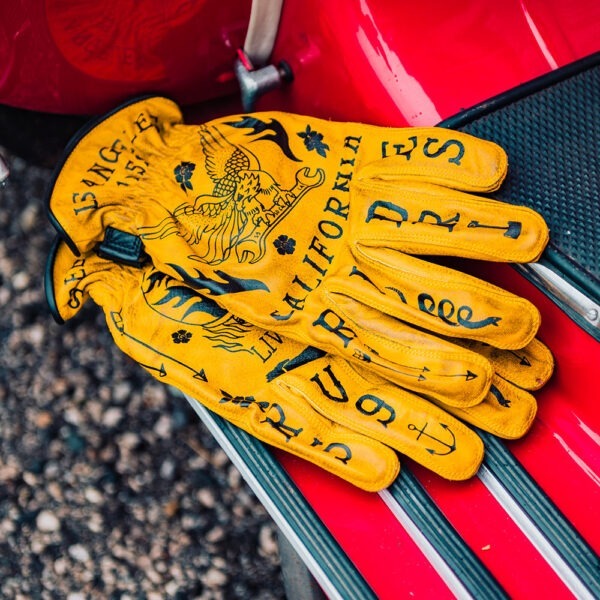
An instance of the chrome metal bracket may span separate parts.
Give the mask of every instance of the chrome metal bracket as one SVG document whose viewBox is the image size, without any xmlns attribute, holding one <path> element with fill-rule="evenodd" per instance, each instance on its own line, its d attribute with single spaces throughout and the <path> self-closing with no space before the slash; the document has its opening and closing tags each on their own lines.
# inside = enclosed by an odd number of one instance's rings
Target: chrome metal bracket
<svg viewBox="0 0 600 600">
<path fill-rule="evenodd" d="M 515 264 L 516 269 L 528 276 L 537 286 L 546 291 L 561 304 L 574 314 L 578 316 L 585 325 L 587 329 L 596 339 L 600 339 L 600 306 L 592 299 L 585 295 L 545 265 L 538 263 Z"/>
<path fill-rule="evenodd" d="M 248 112 L 254 110 L 257 99 L 267 92 L 280 87 L 293 81 L 293 74 L 291 68 L 285 61 L 281 61 L 278 65 L 268 65 L 255 69 L 246 54 L 241 49 L 238 56 L 234 64 L 234 70 L 240 86 L 243 110 Z"/>
</svg>

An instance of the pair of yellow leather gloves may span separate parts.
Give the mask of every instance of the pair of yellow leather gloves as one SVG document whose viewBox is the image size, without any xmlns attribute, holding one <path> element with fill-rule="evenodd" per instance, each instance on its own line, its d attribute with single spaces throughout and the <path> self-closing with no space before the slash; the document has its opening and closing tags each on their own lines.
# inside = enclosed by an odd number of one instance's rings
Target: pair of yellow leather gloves
<svg viewBox="0 0 600 600">
<path fill-rule="evenodd" d="M 528 208 L 504 204 L 482 196 L 499 188 L 507 173 L 507 157 L 501 148 L 490 142 L 441 128 L 385 128 L 274 112 L 224 117 L 202 125 L 185 125 L 176 103 L 158 96 L 131 102 L 90 126 L 74 140 L 52 186 L 48 214 L 61 235 L 51 254 L 46 277 L 47 295 L 57 321 L 72 318 L 89 296 L 103 308 L 109 328 L 118 346 L 156 377 L 175 386 L 261 440 L 313 462 L 364 489 L 374 491 L 388 486 L 399 473 L 401 453 L 448 479 L 465 479 L 475 474 L 483 458 L 483 443 L 470 424 L 509 440 L 526 434 L 536 414 L 536 401 L 529 391 L 541 388 L 554 370 L 551 352 L 535 337 L 541 320 L 538 310 L 527 300 L 440 263 L 431 257 L 455 256 L 493 261 L 526 262 L 538 260 L 549 238 L 543 217 Z"/>
</svg>

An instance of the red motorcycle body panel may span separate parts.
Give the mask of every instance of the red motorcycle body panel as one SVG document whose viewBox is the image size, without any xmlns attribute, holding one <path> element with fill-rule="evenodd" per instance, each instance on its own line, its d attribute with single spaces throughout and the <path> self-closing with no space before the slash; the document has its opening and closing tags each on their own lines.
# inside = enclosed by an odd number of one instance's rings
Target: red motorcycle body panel
<svg viewBox="0 0 600 600">
<path fill-rule="evenodd" d="M 20 0 L 0 3 L 0 103 L 37 111 L 66 114 L 100 114 L 131 97 L 150 92 L 166 94 L 186 105 L 232 94 L 238 89 L 231 65 L 237 49 L 243 44 L 250 12 L 251 0 L 200 0 L 195 2 L 147 0 L 141 3 L 134 0 Z"/>
</svg>

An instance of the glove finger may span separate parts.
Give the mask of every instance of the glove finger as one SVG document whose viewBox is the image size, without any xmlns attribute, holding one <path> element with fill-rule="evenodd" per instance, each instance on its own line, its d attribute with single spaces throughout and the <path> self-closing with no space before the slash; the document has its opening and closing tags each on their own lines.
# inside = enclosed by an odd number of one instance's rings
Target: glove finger
<svg viewBox="0 0 600 600">
<path fill-rule="evenodd" d="M 314 336 L 317 344 L 331 353 L 344 356 L 349 360 L 366 367 L 388 380 L 426 397 L 436 398 L 457 406 L 472 406 L 483 399 L 490 386 L 493 370 L 488 360 L 479 354 L 417 329 L 370 306 L 368 302 L 361 303 L 346 295 L 328 290 L 324 297 L 326 308 L 315 323 Z"/>
<path fill-rule="evenodd" d="M 498 189 L 506 176 L 508 165 L 508 160 L 505 151 L 495 143 L 474 137 L 465 133 L 439 128 L 387 129 L 388 135 L 381 141 L 380 160 L 372 160 L 356 172 L 356 179 L 362 182 L 393 182 L 406 179 L 423 179 L 431 183 L 465 191 L 488 192 Z"/>
<path fill-rule="evenodd" d="M 453 339 L 454 342 L 486 357 L 490 362 L 498 375 L 519 387 L 528 390 L 538 390 L 548 382 L 554 370 L 554 358 L 549 348 L 535 337 L 528 345 L 523 348 L 515 350 L 502 350 L 486 344 L 469 340 Z"/>
<path fill-rule="evenodd" d="M 525 435 L 530 428 L 537 413 L 537 403 L 535 399 L 529 392 L 517 387 L 499 376 L 495 376 L 489 392 L 484 401 L 476 406 L 462 409 L 445 405 L 440 405 L 455 416 L 492 434 L 507 439 L 517 439 Z"/>
<path fill-rule="evenodd" d="M 224 418 L 260 440 L 313 463 L 366 491 L 378 491 L 391 485 L 400 470 L 400 462 L 396 453 L 378 440 L 354 431 L 316 412 L 303 397 L 281 391 L 274 386 L 251 393 L 235 393 L 216 389 L 210 385 L 210 374 L 206 383 L 187 376 L 180 366 L 186 365 L 191 369 L 189 352 L 173 353 L 169 356 L 159 356 L 142 344 L 133 343 L 107 320 L 115 341 L 121 349 L 161 382 L 172 385 Z M 231 385 L 242 390 L 251 389 L 239 385 L 240 378 L 237 372 L 238 385 L 234 386 L 235 378 L 231 379 Z"/>
<path fill-rule="evenodd" d="M 474 475 L 480 466 L 483 456 L 483 444 L 479 436 L 465 425 L 437 406 L 403 389 L 393 386 L 378 378 L 370 377 L 370 381 L 363 377 L 345 361 L 330 356 L 325 359 L 307 364 L 282 378 L 279 385 L 304 398 L 319 412 L 331 420 L 382 442 L 443 477 L 452 480 L 464 480 Z"/>
<path fill-rule="evenodd" d="M 355 194 L 359 210 L 356 235 L 358 244 L 368 246 L 385 246 L 416 255 L 437 255 L 456 256 L 502 262 L 532 262 L 538 260 L 549 239 L 548 227 L 540 214 L 531 209 L 415 181 L 400 181 L 397 186 L 377 184 L 356 186 Z"/>
<path fill-rule="evenodd" d="M 538 309 L 529 301 L 470 275 L 391 250 L 373 247 L 365 248 L 361 246 L 356 249 L 356 265 L 347 278 L 339 277 L 333 278 L 326 285 L 327 292 L 346 296 L 425 330 L 448 336 L 479 340 L 499 348 L 512 349 L 525 347 L 533 338 L 539 327 L 541 318 Z M 356 320 L 360 323 L 360 310 Z"/>
</svg>

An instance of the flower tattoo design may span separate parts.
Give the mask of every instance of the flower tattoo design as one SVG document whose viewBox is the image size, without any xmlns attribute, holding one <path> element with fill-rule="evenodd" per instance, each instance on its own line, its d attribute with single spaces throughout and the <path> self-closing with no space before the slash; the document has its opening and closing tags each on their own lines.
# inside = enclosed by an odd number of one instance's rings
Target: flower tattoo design
<svg viewBox="0 0 600 600">
<path fill-rule="evenodd" d="M 304 139 L 304 144 L 309 151 L 316 150 L 319 155 L 326 157 L 326 151 L 329 150 L 329 146 L 323 142 L 323 134 L 317 132 L 311 129 L 310 125 L 307 125 L 306 130 L 297 134 L 300 137 Z"/>
<path fill-rule="evenodd" d="M 273 243 L 278 253 L 282 255 L 291 254 L 295 251 L 295 245 L 296 243 L 294 239 L 283 234 L 274 239 Z"/>
<path fill-rule="evenodd" d="M 192 176 L 196 165 L 190 162 L 181 162 L 174 170 L 175 178 L 184 192 L 186 192 L 193 189 L 191 181 Z"/>
<path fill-rule="evenodd" d="M 181 329 L 171 334 L 173 342 L 177 344 L 188 343 L 192 337 L 191 333 L 183 329 Z"/>
</svg>

